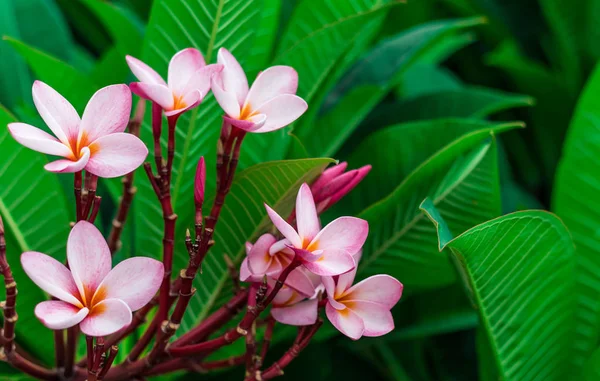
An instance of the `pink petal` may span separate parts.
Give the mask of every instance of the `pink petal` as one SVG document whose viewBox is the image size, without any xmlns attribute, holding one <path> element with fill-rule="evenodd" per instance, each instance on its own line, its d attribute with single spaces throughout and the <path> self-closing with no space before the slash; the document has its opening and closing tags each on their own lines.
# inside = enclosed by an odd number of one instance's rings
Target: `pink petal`
<svg viewBox="0 0 600 381">
<path fill-rule="evenodd" d="M 305 268 L 317 275 L 324 276 L 332 276 L 342 274 L 351 270 L 356 266 L 354 260 L 351 255 L 340 253 L 342 254 L 328 253 L 330 254 L 325 254 L 318 260 L 314 262 L 304 262 L 303 264 Z"/>
<path fill-rule="evenodd" d="M 87 316 L 89 312 L 88 308 L 80 308 L 68 303 L 61 301 L 45 301 L 38 304 L 35 308 L 34 312 L 37 318 L 48 328 L 55 330 L 70 328 L 80 323 Z"/>
<path fill-rule="evenodd" d="M 309 298 L 315 295 L 315 288 L 313 283 L 309 276 L 300 267 L 293 270 L 288 276 L 285 282 L 286 285 L 294 289 Z"/>
<path fill-rule="evenodd" d="M 142 164 L 148 154 L 148 150 L 142 141 L 137 137 L 131 134 L 125 133 L 116 133 L 99 138 L 88 147 L 93 153 L 88 162 L 85 168 L 92 173 L 103 178 L 110 178 L 122 176 L 135 170 Z"/>
<path fill-rule="evenodd" d="M 249 91 L 247 96 L 246 105 L 254 109 L 258 108 L 275 97 L 282 94 L 296 94 L 298 83 L 298 74 L 294 68 L 287 66 L 273 66 L 260 73 L 257 77 Z"/>
<path fill-rule="evenodd" d="M 328 303 L 326 306 L 326 315 L 335 328 L 339 330 L 340 332 L 354 340 L 358 340 L 363 335 L 365 328 L 363 321 L 356 313 L 347 308 L 341 311 L 334 308 Z"/>
<path fill-rule="evenodd" d="M 306 298 L 295 290 L 289 287 L 284 285 L 276 295 L 272 303 L 274 307 L 284 307 L 292 305 L 297 303 Z M 272 278 L 268 278 L 269 290 L 274 286 L 276 281 Z"/>
<path fill-rule="evenodd" d="M 33 150 L 41 153 L 66 157 L 72 154 L 70 147 L 64 144 L 54 137 L 47 133 L 37 128 L 24 123 L 12 123 L 8 124 L 9 131 L 15 140 L 24 146 Z"/>
<path fill-rule="evenodd" d="M 139 81 L 149 84 L 153 84 L 162 85 L 166 87 L 167 85 L 160 75 L 150 67 L 141 61 L 131 56 L 127 55 L 126 57 L 126 61 L 132 72 L 137 77 Z"/>
<path fill-rule="evenodd" d="M 86 221 L 80 221 L 74 226 L 69 235 L 67 245 L 67 253 L 68 263 L 75 282 L 81 294 L 84 298 L 84 302 L 90 303 L 93 295 L 98 286 L 110 271 L 111 267 L 111 255 L 107 244 L 102 235 L 94 225 Z"/>
<path fill-rule="evenodd" d="M 83 145 L 86 145 L 101 137 L 115 133 L 123 132 L 128 124 L 130 116 L 132 99 L 130 89 L 125 84 L 118 84 L 105 87 L 97 91 L 92 97 L 86 106 L 83 114 L 79 131 L 78 142 Z"/>
<path fill-rule="evenodd" d="M 290 246 L 291 242 L 287 239 L 281 239 L 273 244 L 270 248 L 269 251 L 271 255 L 274 255 L 280 253 L 284 253 L 289 256 L 290 262 L 292 258 L 293 259 L 294 254 L 292 250 L 290 250 L 288 246 Z"/>
<path fill-rule="evenodd" d="M 170 89 L 164 85 L 143 83 L 144 82 L 134 82 L 130 84 L 130 88 L 132 92 L 142 98 L 156 103 L 161 106 L 165 110 L 171 110 L 174 106 L 174 100 L 173 95 Z"/>
<path fill-rule="evenodd" d="M 158 290 L 162 282 L 164 274 L 164 268 L 162 263 L 154 259 L 145 257 L 135 257 L 124 260 L 112 269 L 104 279 L 98 288 L 94 296 L 93 303 L 106 299 L 118 299 L 124 301 L 129 307 L 133 311 L 143 307 L 151 300 Z"/>
<path fill-rule="evenodd" d="M 349 272 L 339 275 L 336 286 L 335 293 L 335 297 L 341 296 L 345 291 L 351 287 L 354 281 L 357 271 L 357 267 L 356 267 Z"/>
<path fill-rule="evenodd" d="M 302 247 L 302 241 L 301 239 L 293 227 L 290 225 L 282 218 L 271 208 L 266 204 L 265 205 L 268 215 L 275 226 L 285 238 L 287 238 L 295 247 L 300 248 Z"/>
<path fill-rule="evenodd" d="M 326 256 L 330 253 L 344 253 L 353 254 L 362 248 L 368 235 L 368 222 L 359 218 L 351 217 L 340 217 L 324 227 L 314 239 L 309 246 L 311 250 L 319 249 L 324 251 Z"/>
<path fill-rule="evenodd" d="M 270 246 L 276 242 L 275 237 L 270 234 L 264 234 L 256 241 L 248 255 L 248 265 L 250 270 L 252 274 L 257 275 L 264 275 L 268 270 L 273 258 L 269 253 Z"/>
<path fill-rule="evenodd" d="M 80 123 L 80 119 L 78 113 L 68 101 L 52 88 L 46 84 L 40 81 L 35 81 L 32 88 L 33 99 L 36 107 L 42 118 L 58 139 L 68 146 L 70 139 L 74 139 L 77 135 Z"/>
<path fill-rule="evenodd" d="M 308 107 L 307 103 L 301 98 L 295 95 L 288 94 L 284 94 L 276 97 L 261 106 L 255 110 L 255 113 L 265 114 L 267 117 L 265 124 L 259 129 L 253 132 L 262 133 L 273 131 L 284 127 L 290 124 L 300 117 L 307 109 Z"/>
<path fill-rule="evenodd" d="M 95 305 L 87 317 L 81 322 L 80 327 L 82 332 L 87 335 L 96 337 L 109 335 L 117 331 L 130 324 L 132 320 L 132 312 L 126 303 L 119 299 L 107 299 Z"/>
<path fill-rule="evenodd" d="M 188 48 L 180 51 L 173 56 L 168 67 L 168 86 L 175 94 L 182 95 L 184 94 L 184 90 L 194 73 L 206 65 L 205 61 L 200 51 L 194 48 Z"/>
<path fill-rule="evenodd" d="M 249 242 L 245 242 L 245 249 L 246 255 L 248 255 L 253 246 L 253 244 Z"/>
<path fill-rule="evenodd" d="M 321 200 L 332 197 L 335 194 L 346 187 L 348 184 L 352 183 L 354 178 L 358 176 L 359 174 L 358 170 L 352 170 L 341 175 L 337 177 L 321 188 L 319 194 L 319 200 Z"/>
<path fill-rule="evenodd" d="M 195 179 L 194 184 L 194 200 L 197 207 L 201 207 L 204 201 L 205 192 L 206 174 L 206 167 L 203 155 L 199 160 L 196 171 Z"/>
<path fill-rule="evenodd" d="M 249 269 L 248 264 L 248 258 L 245 258 L 242 263 L 240 267 L 240 280 L 244 282 L 251 281 L 259 281 L 255 279 L 254 280 L 252 274 Z"/>
<path fill-rule="evenodd" d="M 226 48 L 219 48 L 217 60 L 219 64 L 223 65 L 223 69 L 221 73 L 223 84 L 223 89 L 234 94 L 240 108 L 244 103 L 248 93 L 248 83 L 247 78 L 242 68 L 239 63 L 231 53 Z"/>
<path fill-rule="evenodd" d="M 296 214 L 298 230 L 298 233 L 303 242 L 307 244 L 311 242 L 321 229 L 320 224 L 312 194 L 308 185 L 304 183 L 299 190 L 296 201 Z"/>
<path fill-rule="evenodd" d="M 315 194 L 321 190 L 324 186 L 343 173 L 347 167 L 347 162 L 343 162 L 325 170 L 321 175 L 311 186 L 311 191 Z"/>
<path fill-rule="evenodd" d="M 318 301 L 314 299 L 303 301 L 288 307 L 278 308 L 275 307 L 271 309 L 271 314 L 275 320 L 281 323 L 289 325 L 300 326 L 312 325 L 312 324 L 316 323 L 318 316 Z"/>
<path fill-rule="evenodd" d="M 182 93 L 185 94 L 193 90 L 199 90 L 203 97 L 206 97 L 211 87 L 211 81 L 212 77 L 219 74 L 223 70 L 223 66 L 219 64 L 212 64 L 205 66 L 195 72 L 188 82 Z"/>
<path fill-rule="evenodd" d="M 344 300 L 361 301 L 367 301 L 381 304 L 385 306 L 389 309 L 393 307 L 401 298 L 403 289 L 403 285 L 397 280 L 391 276 L 381 274 L 383 275 L 375 275 L 363 280 L 347 290 L 344 296 Z"/>
<path fill-rule="evenodd" d="M 248 132 L 255 132 L 263 126 L 266 121 L 266 115 L 262 114 L 258 114 L 250 117 L 245 120 L 242 120 L 231 118 L 224 116 L 225 121 L 238 128 L 244 130 Z"/>
<path fill-rule="evenodd" d="M 88 147 L 82 147 L 79 160 L 74 161 L 67 159 L 63 159 L 54 161 L 45 165 L 44 168 L 50 172 L 65 173 L 79 172 L 87 165 L 90 158 L 90 151 Z"/>
<path fill-rule="evenodd" d="M 76 306 L 82 307 L 79 297 L 79 292 L 70 271 L 61 263 L 55 259 L 45 254 L 37 252 L 26 252 L 21 255 L 21 263 L 25 272 L 37 286 L 52 296 Z"/>
<path fill-rule="evenodd" d="M 365 327 L 363 335 L 366 336 L 373 337 L 385 335 L 394 329 L 394 322 L 393 317 L 389 309 L 382 305 L 366 301 L 357 301 L 355 302 L 346 302 L 346 306 L 361 318 Z"/>
<path fill-rule="evenodd" d="M 328 297 L 331 298 L 335 298 L 335 290 L 336 286 L 335 281 L 332 277 L 328 276 L 324 276 L 320 278 L 324 286 L 325 292 L 326 292 Z"/>
<path fill-rule="evenodd" d="M 215 98 L 225 113 L 230 117 L 234 119 L 239 118 L 241 109 L 234 92 L 225 91 L 222 86 L 219 82 L 218 77 L 224 76 L 222 71 L 219 76 L 214 76 L 211 82 L 211 87 Z"/>
<path fill-rule="evenodd" d="M 184 96 L 183 101 L 184 107 L 167 111 L 165 111 L 165 116 L 169 117 L 181 114 L 193 108 L 198 106 L 201 102 L 204 96 L 197 90 L 193 90 Z"/>
</svg>

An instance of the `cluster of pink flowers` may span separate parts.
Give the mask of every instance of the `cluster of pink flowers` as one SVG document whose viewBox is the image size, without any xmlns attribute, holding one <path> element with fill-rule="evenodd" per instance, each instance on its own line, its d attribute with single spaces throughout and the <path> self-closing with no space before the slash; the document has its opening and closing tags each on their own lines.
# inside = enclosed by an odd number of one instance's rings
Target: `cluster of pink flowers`
<svg viewBox="0 0 600 381">
<path fill-rule="evenodd" d="M 99 90 L 90 100 L 81 118 L 69 102 L 45 83 L 36 81 L 33 86 L 33 99 L 40 114 L 55 136 L 24 123 L 11 123 L 8 127 L 14 138 L 29 149 L 64 158 L 46 165 L 46 169 L 53 172 L 86 172 L 105 178 L 123 176 L 140 166 L 149 153 L 140 138 L 124 132 L 130 117 L 132 99 L 131 92 L 160 106 L 167 118 L 177 118 L 184 112 L 199 105 L 211 89 L 225 114 L 224 120 L 234 128 L 257 133 L 273 131 L 288 125 L 300 117 L 307 109 L 306 101 L 297 96 L 298 76 L 293 67 L 275 66 L 260 73 L 251 87 L 241 66 L 227 50 L 219 49 L 217 63 L 208 65 L 198 50 L 190 48 L 179 52 L 170 61 L 167 82 L 153 69 L 138 59 L 128 56 L 127 63 L 139 81 L 129 85 L 112 85 Z M 340 217 L 322 228 L 318 215 L 337 202 L 360 182 L 370 170 L 370 166 L 346 172 L 347 163 L 343 163 L 326 170 L 312 186 L 302 185 L 297 196 L 295 212 L 288 218 L 295 228 L 266 204 L 267 213 L 281 235 L 264 234 L 253 244 L 247 243 L 247 256 L 241 265 L 240 276 L 243 282 L 261 282 L 265 279 L 272 290 L 280 276 L 289 265 L 294 267 L 273 300 L 271 315 L 279 322 L 292 325 L 311 325 L 317 321 L 319 308 L 325 307 L 326 315 L 335 327 L 352 339 L 382 335 L 393 329 L 394 323 L 390 310 L 402 296 L 402 284 L 388 275 L 373 276 L 353 285 L 361 250 L 368 234 L 368 222 L 355 217 Z M 82 331 L 89 336 L 106 336 L 130 324 L 133 311 L 147 304 L 160 287 L 164 272 L 163 263 L 147 258 L 133 258 L 123 261 L 111 270 L 111 257 L 105 240 L 92 224 L 82 221 L 75 225 L 68 240 L 67 253 L 69 268 L 43 253 L 27 252 L 20 259 L 25 271 L 37 285 L 58 300 L 41 302 L 34 311 L 39 319 L 50 329 L 63 329 L 79 324 Z M 196 204 L 202 205 L 204 194 L 204 165 L 202 160 L 198 171 L 202 186 L 195 194 Z"/>
</svg>

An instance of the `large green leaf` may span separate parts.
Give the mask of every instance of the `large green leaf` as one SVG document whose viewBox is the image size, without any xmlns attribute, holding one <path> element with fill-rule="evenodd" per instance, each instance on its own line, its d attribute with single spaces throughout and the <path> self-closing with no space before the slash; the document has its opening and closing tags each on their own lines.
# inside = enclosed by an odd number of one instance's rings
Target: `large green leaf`
<svg viewBox="0 0 600 381">
<path fill-rule="evenodd" d="M 393 87 L 397 85 L 404 72 L 422 56 L 425 61 L 434 59 L 426 56 L 446 41 L 444 38 L 462 29 L 471 27 L 480 23 L 481 19 L 463 19 L 438 21 L 421 25 L 387 39 L 380 43 L 370 51 L 345 74 L 342 80 L 332 91 L 327 101 L 331 104 L 336 102 L 336 98 L 342 97 L 338 104 L 315 123 L 310 125 L 303 125 L 298 134 L 313 154 L 331 155 L 335 153 L 347 137 L 351 135 L 354 130 L 366 116 L 388 93 Z M 326 104 L 326 110 L 332 106 Z"/>
<path fill-rule="evenodd" d="M 385 197 L 418 166 L 436 152 L 449 143 L 463 135 L 475 131 L 488 135 L 490 131 L 500 132 L 518 126 L 513 123 L 493 123 L 482 121 L 466 119 L 440 119 L 418 122 L 405 123 L 378 131 L 367 138 L 350 154 L 348 161 L 350 167 L 354 168 L 369 164 L 373 166 L 371 172 L 361 184 L 342 201 L 340 208 L 351 214 L 357 213 L 369 205 Z M 390 155 L 390 152 L 401 152 L 401 155 Z"/>
<path fill-rule="evenodd" d="M 225 287 L 229 276 L 222 254 L 228 254 L 238 265 L 244 253 L 244 242 L 256 239 L 260 233 L 266 232 L 269 227 L 269 221 L 263 203 L 267 203 L 283 215 L 291 212 L 298 189 L 303 182 L 311 183 L 333 159 L 305 159 L 264 163 L 248 168 L 237 175 L 227 199 L 215 232 L 215 244 L 203 263 L 203 273 L 197 276 L 195 284 L 197 291 L 192 298 L 182 323 L 182 333 L 201 321 L 214 306 L 218 306 L 232 295 Z M 187 263 L 187 259 L 180 255 L 175 262 L 175 268 L 183 268 Z M 188 203 L 192 203 L 191 197 Z"/>
<path fill-rule="evenodd" d="M 43 167 L 47 162 L 45 156 L 25 148 L 14 140 L 6 127 L 6 123 L 13 122 L 14 118 L 0 105 L 0 213 L 5 223 L 7 242 L 7 257 L 13 271 L 18 287 L 17 311 L 19 318 L 17 325 L 17 341 L 46 362 L 50 364 L 53 348 L 51 331 L 43 327 L 33 312 L 36 304 L 46 299 L 44 292 L 34 285 L 24 272 L 19 261 L 20 254 L 25 251 L 33 250 L 48 254 L 62 261 L 65 257 L 65 249 L 69 226 L 69 211 L 56 175 L 45 171 Z M 0 295 L 4 294 L 3 282 L 0 288 Z"/>
<path fill-rule="evenodd" d="M 600 228 L 600 206 L 597 202 L 597 195 L 600 190 L 600 160 L 596 157 L 600 146 L 600 69 L 599 66 L 590 78 L 586 87 L 579 100 L 569 131 L 556 177 L 553 199 L 553 209 L 563 220 L 571 232 L 576 245 L 578 306 L 577 307 L 577 327 L 574 339 L 576 344 L 573 359 L 575 365 L 580 366 L 597 346 L 600 333 L 600 238 L 597 233 Z"/>
<path fill-rule="evenodd" d="M 262 5 L 262 0 L 236 0 L 232 1 L 216 0 L 193 2 L 182 0 L 156 0 L 153 6 L 145 38 L 141 58 L 166 79 L 169 60 L 175 53 L 185 48 L 194 47 L 200 50 L 208 63 L 216 61 L 217 52 L 220 47 L 227 47 L 243 66 L 252 43 L 256 26 L 254 20 L 259 15 Z M 202 155 L 207 158 L 207 191 L 214 189 L 215 167 L 213 163 L 216 156 L 216 143 L 220 132 L 222 111 L 212 95 L 208 95 L 200 106 L 184 114 L 179 120 L 176 132 L 176 151 L 173 169 L 172 199 L 175 211 L 179 218 L 176 249 L 176 255 L 187 256 L 183 242 L 184 226 L 193 222 L 193 212 L 188 203 L 193 194 L 193 180 L 197 162 Z M 138 235 L 137 247 L 143 254 L 157 257 L 161 256 L 163 219 L 160 206 L 145 174 L 140 170 L 135 182 L 139 190 L 135 201 L 138 206 L 138 212 L 135 216 L 136 230 L 144 233 Z M 142 129 L 142 139 L 152 148 L 152 137 L 148 118 Z M 258 157 L 270 154 L 265 151 L 258 151 Z"/>
<path fill-rule="evenodd" d="M 13 107 L 30 98 L 30 75 L 24 61 L 6 41 L 0 41 L 0 70 L 4 75 L 0 76 L 0 103 Z M 0 35 L 5 36 L 20 37 L 20 33 L 18 27 L 18 23 L 15 16 L 15 8 L 12 0 L 0 2 Z"/>
<path fill-rule="evenodd" d="M 498 371 L 499 379 L 510 381 L 547 380 L 563 380 L 574 374 L 571 366 L 574 298 L 574 246 L 567 230 L 560 220 L 550 213 L 542 211 L 529 211 L 513 213 L 479 225 L 452 239 L 447 226 L 430 199 L 423 201 L 422 207 L 439 231 L 439 250 L 447 249 L 457 268 L 474 303 L 477 307 L 485 334 L 489 340 L 492 354 Z"/>
<path fill-rule="evenodd" d="M 362 278 L 372 274 L 387 273 L 402 281 L 408 290 L 428 289 L 451 284 L 455 279 L 455 275 L 447 258 L 435 251 L 436 235 L 434 229 L 419 210 L 419 204 L 424 197 L 431 197 L 454 228 L 463 231 L 476 224 L 499 215 L 501 210 L 497 161 L 497 154 L 495 144 L 490 138 L 491 130 L 470 133 L 453 142 L 428 160 L 413 172 L 387 197 L 365 210 L 358 216 L 369 221 L 370 234 L 363 248 L 363 258 L 359 266 L 359 274 Z"/>
</svg>

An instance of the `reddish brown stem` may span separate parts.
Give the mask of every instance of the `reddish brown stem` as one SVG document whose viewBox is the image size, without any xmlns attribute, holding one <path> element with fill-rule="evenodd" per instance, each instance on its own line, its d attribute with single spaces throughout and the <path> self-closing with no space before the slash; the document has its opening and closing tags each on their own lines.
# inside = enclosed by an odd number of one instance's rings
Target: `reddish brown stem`
<svg viewBox="0 0 600 381">
<path fill-rule="evenodd" d="M 88 219 L 88 221 L 93 222 L 90 217 L 90 211 L 92 210 L 92 206 L 95 202 L 98 177 L 88 172 L 86 174 L 85 189 L 86 187 L 85 197 L 85 201 L 84 205 L 83 212 L 81 219 Z"/>
<path fill-rule="evenodd" d="M 76 351 L 76 347 L 78 334 L 78 327 L 74 326 L 67 330 L 67 343 L 66 348 L 65 367 L 64 374 L 66 378 L 70 378 L 73 374 L 73 370 Z"/>
<path fill-rule="evenodd" d="M 110 350 L 110 353 L 103 366 L 98 376 L 98 380 L 102 380 L 107 373 L 111 367 L 117 355 L 118 351 L 118 347 L 116 346 L 112 346 Z"/>
<path fill-rule="evenodd" d="M 55 353 L 56 368 L 60 370 L 64 368 L 65 355 L 64 336 L 64 332 L 65 331 L 61 330 L 54 331 Z"/>
<path fill-rule="evenodd" d="M 41 380 L 50 381 L 59 381 L 60 377 L 56 371 L 47 369 L 42 367 L 27 360 L 15 351 L 12 351 L 9 355 L 3 356 L 6 361 L 15 368 L 33 377 L 37 378 Z"/>
<path fill-rule="evenodd" d="M 76 221 L 78 221 L 82 219 L 82 214 L 83 215 L 81 199 L 82 193 L 82 172 L 80 171 L 74 173 L 74 191 L 76 207 Z"/>
<path fill-rule="evenodd" d="M 176 124 L 179 116 L 172 116 L 167 118 L 168 124 L 168 137 L 167 156 L 167 160 L 166 171 L 164 180 L 167 184 L 171 184 L 172 170 L 174 160 L 175 146 L 175 138 Z"/>
<path fill-rule="evenodd" d="M 263 339 L 260 356 L 260 364 L 258 364 L 259 369 L 264 360 L 269 349 L 272 337 L 274 327 L 276 322 L 273 318 L 269 316 L 266 327 Z"/>
<path fill-rule="evenodd" d="M 153 102 L 152 105 L 152 128 L 154 143 L 154 151 L 155 163 L 158 174 L 162 172 L 163 163 L 162 162 L 162 150 L 160 141 L 162 130 L 162 110 L 161 106 Z"/>
</svg>

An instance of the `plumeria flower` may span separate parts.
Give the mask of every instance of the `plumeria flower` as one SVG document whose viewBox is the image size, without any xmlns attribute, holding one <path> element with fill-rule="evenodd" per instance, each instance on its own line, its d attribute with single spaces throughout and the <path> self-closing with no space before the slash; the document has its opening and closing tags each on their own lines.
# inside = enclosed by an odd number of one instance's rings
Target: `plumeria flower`
<svg viewBox="0 0 600 381">
<path fill-rule="evenodd" d="M 186 111 L 199 105 L 210 89 L 211 77 L 222 70 L 222 65 L 218 64 L 206 65 L 204 58 L 198 49 L 188 48 L 177 52 L 172 58 L 168 67 L 168 85 L 156 71 L 141 61 L 131 56 L 127 56 L 126 60 L 130 68 L 139 81 L 130 84 L 131 91 L 141 97 L 156 103 L 162 107 L 168 117 L 177 116 Z"/>
<path fill-rule="evenodd" d="M 58 300 L 40 302 L 35 309 L 35 314 L 47 328 L 58 330 L 68 328 L 79 324 L 82 332 L 89 336 L 104 336 L 114 333 L 132 322 L 132 312 L 146 305 L 156 293 L 162 281 L 164 273 L 163 263 L 153 259 L 142 257 L 129 258 L 120 263 L 111 270 L 111 256 L 107 243 L 94 225 L 85 221 L 80 221 L 72 229 L 67 242 L 67 256 L 69 268 L 48 255 L 36 252 L 24 252 L 21 257 L 21 262 L 25 271 L 35 284 Z"/>
<path fill-rule="evenodd" d="M 373 337 L 381 336 L 390 332 L 394 327 L 394 322 L 390 310 L 401 298 L 403 286 L 399 281 L 389 275 L 376 275 L 368 278 L 352 286 L 356 273 L 356 268 L 348 273 L 340 275 L 337 279 L 330 277 L 322 277 L 327 295 L 326 314 L 331 323 L 341 332 L 355 341 L 363 336 Z"/>
<path fill-rule="evenodd" d="M 307 300 L 307 296 L 290 287 L 284 285 L 276 295 L 272 302 L 271 314 L 275 320 L 283 324 L 298 326 L 304 326 L 313 324 L 317 321 L 318 315 L 318 300 L 316 295 Z M 268 284 L 272 287 L 276 281 L 270 279 Z"/>
<path fill-rule="evenodd" d="M 282 241 L 277 242 L 277 240 L 272 234 L 264 234 L 258 239 L 254 245 L 247 243 L 246 248 L 247 252 L 247 256 L 242 263 L 240 270 L 240 280 L 247 282 L 260 282 L 265 276 L 277 279 L 279 275 L 292 261 L 295 253 L 285 245 L 281 245 Z M 287 286 L 307 296 L 313 296 L 315 293 L 315 287 L 321 282 L 319 278 L 301 268 L 295 268 L 288 276 L 284 282 Z"/>
<path fill-rule="evenodd" d="M 335 204 L 359 184 L 371 170 L 371 165 L 367 165 L 360 168 L 344 172 L 347 166 L 347 162 L 343 162 L 324 171 L 321 175 L 311 186 L 311 190 L 314 196 L 315 202 L 317 205 L 317 211 L 320 213 L 326 210 L 330 207 Z"/>
<path fill-rule="evenodd" d="M 225 120 L 236 127 L 249 132 L 261 133 L 273 131 L 286 126 L 298 119 L 307 109 L 307 103 L 301 98 L 295 95 L 298 87 L 298 76 L 296 71 L 288 66 L 272 66 L 259 74 L 250 89 L 246 75 L 238 62 L 228 50 L 221 48 L 218 53 L 218 63 L 223 65 L 223 70 L 212 78 L 212 89 L 216 99 L 226 113 Z"/>
<path fill-rule="evenodd" d="M 129 120 L 131 108 L 131 92 L 126 85 L 112 85 L 101 89 L 94 94 L 88 103 L 81 119 L 72 105 L 54 89 L 42 82 L 35 80 L 32 91 L 34 103 L 42 118 L 56 137 L 30 125 L 22 123 L 11 123 L 7 126 L 13 137 L 21 144 L 31 149 L 42 153 L 65 157 L 44 166 L 48 170 L 54 172 L 78 172 L 83 169 L 100 177 L 109 178 L 121 176 L 131 172 L 141 165 L 148 153 L 146 146 L 135 136 L 124 132 Z"/>
<path fill-rule="evenodd" d="M 297 231 L 265 203 L 269 217 L 280 232 L 287 239 L 286 245 L 295 252 L 296 256 L 305 268 L 317 275 L 326 276 L 338 275 L 347 272 L 355 267 L 355 261 L 352 256 L 361 249 L 368 235 L 368 223 L 364 220 L 352 217 L 340 217 L 321 229 L 320 223 L 312 194 L 308 185 L 304 183 L 300 189 L 296 201 L 296 209 Z"/>
</svg>

